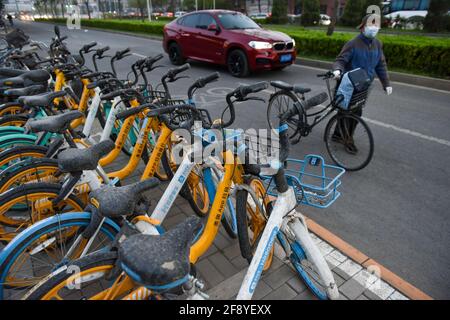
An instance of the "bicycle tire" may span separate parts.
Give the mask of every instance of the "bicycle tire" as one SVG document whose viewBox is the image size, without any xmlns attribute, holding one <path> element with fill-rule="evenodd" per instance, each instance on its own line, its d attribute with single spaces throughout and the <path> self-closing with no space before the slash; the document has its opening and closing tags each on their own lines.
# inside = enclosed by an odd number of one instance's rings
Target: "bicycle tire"
<svg viewBox="0 0 450 320">
<path fill-rule="evenodd" d="M 301 278 L 314 295 L 321 300 L 333 299 L 337 299 L 339 295 L 338 287 L 335 281 L 329 266 L 321 252 L 310 236 L 306 236 L 308 231 L 301 221 L 298 220 L 291 225 L 291 229 L 295 235 L 294 246 L 282 232 L 277 235 L 281 242 L 280 236 L 281 237 L 288 241 L 291 248 L 290 260 L 296 271 Z M 311 266 L 318 270 L 310 270 L 319 274 L 317 276 L 321 279 L 316 279 L 307 271 Z"/>
<path fill-rule="evenodd" d="M 8 210 L 8 205 L 11 203 L 10 209 L 14 204 L 14 200 L 18 201 L 25 196 L 25 199 L 36 197 L 36 198 L 43 197 L 41 198 L 48 197 L 47 195 L 51 195 L 53 199 L 58 196 L 63 186 L 59 184 L 40 182 L 42 183 L 34 183 L 22 185 L 16 188 L 11 189 L 4 193 L 0 194 L 0 229 L 4 229 L 1 226 L 13 227 L 17 227 L 18 223 L 14 220 L 10 219 L 4 215 Z M 74 207 L 74 211 L 82 211 L 85 206 L 82 200 L 73 194 L 71 194 L 60 203 L 69 203 Z M 5 232 L 5 234 L 15 235 L 20 230 L 15 230 L 15 232 Z M 24 220 L 16 220 L 21 221 L 20 225 L 22 229 L 25 229 Z M 2 242 L 6 243 L 10 241 L 3 236 Z"/>
<path fill-rule="evenodd" d="M 277 118 L 275 123 L 272 122 L 276 120 L 271 118 L 272 108 L 275 108 L 274 103 L 279 100 L 283 96 L 287 97 L 283 101 L 291 101 L 292 103 L 292 107 L 296 107 L 293 105 L 298 102 L 298 98 L 293 92 L 287 91 L 282 90 L 278 91 L 270 96 L 266 113 L 267 121 L 269 125 L 270 129 L 275 130 L 278 128 L 279 122 L 279 118 Z M 298 111 L 294 116 L 290 117 L 289 121 L 287 122 L 288 126 L 288 130 L 289 138 L 292 139 L 298 134 L 299 129 L 298 125 L 302 120 Z M 288 109 L 291 105 L 289 104 L 281 111 L 279 106 L 278 115 L 284 114 Z"/>
<path fill-rule="evenodd" d="M 6 297 L 6 292 L 12 285 L 7 283 L 8 274 L 14 266 L 15 262 L 19 260 L 22 254 L 36 248 L 34 241 L 38 241 L 41 239 L 49 239 L 55 234 L 55 230 L 60 230 L 69 227 L 78 227 L 82 230 L 89 225 L 91 218 L 90 213 L 82 212 L 84 213 L 64 214 L 57 218 L 54 216 L 44 220 L 28 229 L 16 237 L 15 241 L 10 243 L 2 251 L 0 255 L 0 299 L 2 300 Z M 100 233 L 102 233 L 112 241 L 119 231 L 118 226 L 114 224 L 111 220 L 107 219 L 100 229 Z M 42 278 L 49 274 L 43 274 L 42 265 L 39 265 L 39 273 Z M 13 289 L 17 292 L 17 284 Z M 63 261 L 64 265 L 70 261 Z M 58 251 L 57 248 L 52 251 Z M 29 289 L 29 286 L 23 286 Z M 62 246 L 60 246 L 62 251 Z"/>
<path fill-rule="evenodd" d="M 13 114 L 15 115 L 6 115 L 1 117 L 0 120 L 0 126 L 3 126 L 12 125 L 8 123 L 18 123 L 22 124 L 18 126 L 23 127 L 30 117 L 27 115 L 17 114 Z"/>
<path fill-rule="evenodd" d="M 17 146 L 4 150 L 0 152 L 0 167 L 2 170 L 6 167 L 10 165 L 12 161 L 20 161 L 31 157 L 35 158 L 40 157 L 45 157 L 48 150 L 47 146 L 31 145 L 20 145 L 22 146 Z"/>
<path fill-rule="evenodd" d="M 53 169 L 53 173 L 59 171 L 57 159 L 41 158 L 35 158 L 37 159 L 32 159 L 28 162 L 13 170 L 2 171 L 0 175 L 0 193 L 6 192 L 7 190 L 11 188 L 13 182 L 16 181 L 22 180 L 20 185 L 31 182 L 28 179 L 24 180 L 24 175 L 27 175 L 27 179 L 30 173 L 36 175 L 37 175 L 37 182 L 43 182 L 38 180 L 44 176 L 40 174 L 45 169 L 49 170 Z"/>
<path fill-rule="evenodd" d="M 248 201 L 249 195 L 248 191 L 244 189 L 241 189 L 236 192 L 236 215 L 238 235 L 239 244 L 242 257 L 247 260 L 249 264 L 251 263 L 254 251 L 255 251 L 264 230 L 266 220 L 264 216 L 269 216 L 272 209 L 272 205 L 268 197 L 263 199 L 265 213 L 259 214 L 258 213 L 254 214 L 250 221 L 247 214 L 248 208 Z M 245 181 L 247 185 L 251 186 L 253 181 L 257 181 L 255 187 L 261 187 L 262 183 L 258 178 L 252 177 Z M 273 254 L 273 249 L 267 260 L 263 271 L 267 270 L 271 265 Z M 253 228 L 253 239 L 249 232 L 249 228 Z M 259 226 L 259 229 L 255 229 L 257 225 L 264 223 L 264 226 Z M 256 218 L 256 214 L 261 216 Z M 259 221 L 255 220 L 259 219 Z"/>
<path fill-rule="evenodd" d="M 110 271 L 116 263 L 117 259 L 117 251 L 109 251 L 107 252 L 100 252 L 91 254 L 77 260 L 66 266 L 62 267 L 55 271 L 53 276 L 46 281 L 36 285 L 26 296 L 24 300 L 47 300 L 50 293 L 61 285 L 64 286 L 68 283 L 67 281 L 75 274 L 67 272 L 69 270 L 79 270 L 79 273 L 100 272 L 96 270 L 104 270 L 104 272 Z"/>
<path fill-rule="evenodd" d="M 358 171 L 366 167 L 370 162 L 373 156 L 374 150 L 374 142 L 372 133 L 369 126 L 367 124 L 361 117 L 348 113 L 336 113 L 328 122 L 325 129 L 324 136 L 324 140 L 326 145 L 327 151 L 333 162 L 340 166 L 348 171 Z M 337 123 L 343 118 L 347 118 L 357 122 L 357 126 L 362 126 L 365 130 L 369 143 L 369 151 L 367 155 L 363 161 L 356 165 L 351 166 L 347 163 L 342 160 L 340 160 L 338 156 L 336 156 L 332 149 L 331 143 L 332 141 L 332 136 L 331 131 L 335 122 Z"/>
</svg>

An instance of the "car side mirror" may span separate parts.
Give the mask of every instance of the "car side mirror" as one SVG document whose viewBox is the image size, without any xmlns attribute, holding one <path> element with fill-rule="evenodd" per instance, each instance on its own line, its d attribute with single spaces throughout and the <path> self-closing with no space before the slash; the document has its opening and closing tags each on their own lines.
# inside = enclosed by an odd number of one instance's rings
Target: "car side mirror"
<svg viewBox="0 0 450 320">
<path fill-rule="evenodd" d="M 219 29 L 217 25 L 215 24 L 210 24 L 207 29 L 208 31 L 217 32 L 215 33 L 219 32 Z"/>
</svg>

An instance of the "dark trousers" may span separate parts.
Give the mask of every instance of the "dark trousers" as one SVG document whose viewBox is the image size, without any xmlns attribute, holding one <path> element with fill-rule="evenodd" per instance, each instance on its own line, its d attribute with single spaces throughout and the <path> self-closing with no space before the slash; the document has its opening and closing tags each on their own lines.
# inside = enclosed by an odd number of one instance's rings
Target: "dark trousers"
<svg viewBox="0 0 450 320">
<path fill-rule="evenodd" d="M 344 119 L 339 119 L 337 124 L 333 135 L 340 138 L 341 136 L 341 132 L 346 133 L 348 133 L 351 137 L 354 134 L 358 121 L 355 120 L 350 118 L 342 118 Z M 357 116 L 362 116 L 362 106 L 351 111 L 351 113 Z M 345 138 L 349 138 L 347 137 L 342 137 Z"/>
</svg>

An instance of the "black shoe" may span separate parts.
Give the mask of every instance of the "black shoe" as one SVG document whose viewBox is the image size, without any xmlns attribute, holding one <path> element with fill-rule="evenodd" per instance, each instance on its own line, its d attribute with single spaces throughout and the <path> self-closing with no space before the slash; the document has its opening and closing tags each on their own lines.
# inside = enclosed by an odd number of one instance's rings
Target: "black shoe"
<svg viewBox="0 0 450 320">
<path fill-rule="evenodd" d="M 348 142 L 347 144 L 346 142 L 345 148 L 347 152 L 347 153 L 352 154 L 354 155 L 358 153 L 358 150 L 354 143 L 355 142 Z"/>
<path fill-rule="evenodd" d="M 335 134 L 333 134 L 331 138 L 332 141 L 334 142 L 343 143 L 342 138 L 339 136 Z"/>
</svg>

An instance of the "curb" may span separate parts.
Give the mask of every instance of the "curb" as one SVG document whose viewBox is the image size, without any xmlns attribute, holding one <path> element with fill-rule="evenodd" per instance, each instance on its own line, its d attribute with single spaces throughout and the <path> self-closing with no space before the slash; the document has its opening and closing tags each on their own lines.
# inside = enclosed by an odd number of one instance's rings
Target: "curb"
<svg viewBox="0 0 450 320">
<path fill-rule="evenodd" d="M 310 218 L 306 218 L 306 222 L 309 230 L 315 234 L 320 238 L 343 253 L 356 262 L 366 268 L 369 266 L 376 266 L 381 270 L 380 278 L 412 300 L 433 300 L 433 298 L 403 279 L 382 265 L 367 256 L 354 247 L 332 233 L 328 230 L 318 224 Z"/>
<path fill-rule="evenodd" d="M 405 83 L 407 84 L 425 87 L 439 90 L 450 91 L 450 80 L 429 77 L 410 74 L 398 72 L 389 71 L 389 76 L 391 81 Z M 295 64 L 300 65 L 330 70 L 332 63 L 326 61 L 309 59 L 305 58 L 297 58 Z M 83 30 L 88 30 L 90 29 L 98 31 L 108 32 L 125 35 L 133 36 L 142 38 L 154 40 L 162 40 L 162 36 L 139 34 L 123 31 L 119 31 L 110 29 L 106 29 L 91 27 L 89 27 Z M 37 23 L 56 24 L 60 24 L 58 23 L 36 21 Z"/>
<path fill-rule="evenodd" d="M 391 81 L 405 83 L 407 84 L 425 87 L 439 90 L 450 91 L 450 80 L 429 77 L 398 72 L 390 71 L 388 73 Z M 312 67 L 330 70 L 332 66 L 332 63 L 327 61 L 316 60 L 304 58 L 297 58 L 295 63 L 296 65 Z"/>
</svg>

